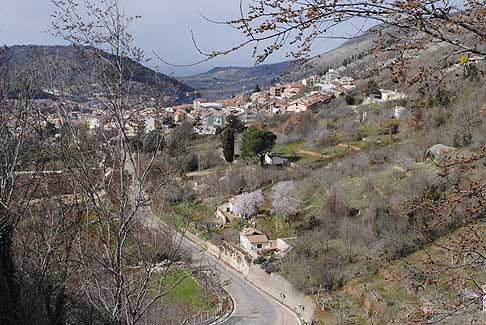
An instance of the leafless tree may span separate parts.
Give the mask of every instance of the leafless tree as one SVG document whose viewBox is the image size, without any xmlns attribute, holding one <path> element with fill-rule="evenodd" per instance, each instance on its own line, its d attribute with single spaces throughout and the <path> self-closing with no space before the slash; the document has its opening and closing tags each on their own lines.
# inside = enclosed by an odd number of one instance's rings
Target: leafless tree
<svg viewBox="0 0 486 325">
<path fill-rule="evenodd" d="M 35 70 L 28 67 L 22 72 L 15 70 L 11 64 L 11 51 L 7 48 L 1 48 L 0 53 L 0 296 L 1 314 L 0 319 L 5 323 L 12 323 L 18 321 L 22 312 L 21 289 L 17 272 L 14 239 L 18 224 L 31 207 L 34 194 L 39 183 L 39 176 L 38 171 L 43 169 L 43 163 L 41 159 L 43 143 L 46 139 L 41 131 L 42 115 L 35 107 L 34 99 L 39 93 L 39 75 Z M 27 174 L 18 174 L 22 169 L 28 166 L 32 172 Z"/>
<path fill-rule="evenodd" d="M 133 37 L 129 32 L 129 26 L 137 19 L 123 16 L 118 1 L 63 1 L 53 1 L 56 11 L 53 16 L 53 34 L 71 43 L 83 63 L 79 66 L 56 66 L 56 62 L 44 61 L 36 69 L 43 69 L 41 86 L 58 97 L 58 115 L 63 124 L 55 140 L 41 148 L 48 153 L 56 152 L 59 160 L 59 170 L 53 171 L 54 181 L 65 185 L 57 191 L 53 190 L 43 166 L 28 164 L 28 159 L 40 151 L 31 151 L 29 139 L 37 131 L 35 123 L 41 121 L 33 107 L 34 92 L 39 90 L 36 79 L 27 73 L 27 78 L 3 84 L 19 86 L 14 89 L 2 89 L 2 113 L 2 181 L 0 193 L 3 236 L 2 283 L 2 305 L 13 314 L 17 303 L 12 260 L 10 253 L 12 230 L 20 216 L 24 216 L 24 232 L 19 235 L 15 247 L 26 256 L 17 261 L 24 269 L 21 280 L 32 288 L 32 302 L 50 323 L 95 323 L 134 324 L 153 317 L 166 297 L 183 279 L 168 287 L 165 282 L 172 266 L 181 253 L 180 243 L 151 212 L 150 203 L 174 181 L 180 168 L 172 168 L 157 185 L 148 177 L 156 159 L 165 159 L 159 151 L 141 157 L 131 144 L 130 129 L 139 122 L 139 111 L 146 106 L 147 98 L 156 97 L 162 101 L 173 97 L 177 90 L 160 80 L 153 80 L 154 94 L 142 96 L 134 79 L 142 71 L 143 52 L 132 45 Z M 112 126 L 109 130 L 101 129 L 88 133 L 81 124 L 73 120 L 70 109 L 78 93 L 91 93 L 95 105 L 105 116 Z M 40 178 L 41 189 L 30 178 Z M 74 73 L 77 77 L 75 82 L 65 76 Z M 23 188 L 17 189 L 20 175 Z M 42 309 L 38 304 L 42 302 L 48 307 Z M 168 94 L 160 93 L 160 89 L 167 89 Z"/>
<path fill-rule="evenodd" d="M 479 0 L 461 2 L 445 0 L 422 1 L 410 0 L 349 1 L 345 0 L 330 1 L 268 0 L 246 1 L 240 0 L 240 16 L 234 19 L 215 21 L 205 17 L 208 20 L 218 24 L 226 24 L 242 32 L 245 40 L 228 49 L 205 52 L 198 46 L 196 37 L 193 37 L 195 46 L 205 61 L 251 46 L 257 63 L 263 62 L 275 52 L 286 51 L 287 56 L 294 59 L 308 58 L 315 43 L 328 40 L 347 40 L 363 34 L 376 34 L 376 50 L 395 50 L 398 54 L 392 76 L 396 80 L 402 80 L 409 62 L 409 52 L 426 50 L 431 42 L 442 42 L 451 46 L 452 50 L 438 63 L 442 66 L 453 58 L 457 61 L 456 55 L 470 56 L 475 55 L 485 55 L 486 51 L 482 45 L 486 37 L 486 30 L 482 22 L 485 17 L 484 2 Z M 417 81 L 429 76 L 425 69 L 412 77 L 410 81 Z M 380 24 L 378 28 L 369 28 Z"/>
<path fill-rule="evenodd" d="M 322 311 L 327 311 L 331 312 L 335 316 L 337 320 L 340 325 L 348 324 L 351 316 L 351 308 L 343 303 L 340 299 L 340 297 L 335 296 L 329 293 L 327 289 L 320 287 L 316 292 L 315 298 L 318 305 Z"/>
</svg>

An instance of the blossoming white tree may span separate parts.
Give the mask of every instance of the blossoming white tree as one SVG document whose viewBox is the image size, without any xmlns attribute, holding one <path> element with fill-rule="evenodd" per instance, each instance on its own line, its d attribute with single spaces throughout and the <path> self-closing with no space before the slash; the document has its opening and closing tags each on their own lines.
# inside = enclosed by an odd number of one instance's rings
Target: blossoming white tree
<svg viewBox="0 0 486 325">
<path fill-rule="evenodd" d="M 263 195 L 260 190 L 256 191 L 242 194 L 236 197 L 233 204 L 233 213 L 242 217 L 248 219 L 256 215 L 259 208 L 263 205 L 264 201 Z"/>
<path fill-rule="evenodd" d="M 298 193 L 297 193 L 295 184 L 292 180 L 278 183 L 274 186 L 270 195 L 272 206 L 271 212 L 282 217 L 287 218 L 296 214 L 300 211 L 302 205 L 302 201 Z"/>
</svg>

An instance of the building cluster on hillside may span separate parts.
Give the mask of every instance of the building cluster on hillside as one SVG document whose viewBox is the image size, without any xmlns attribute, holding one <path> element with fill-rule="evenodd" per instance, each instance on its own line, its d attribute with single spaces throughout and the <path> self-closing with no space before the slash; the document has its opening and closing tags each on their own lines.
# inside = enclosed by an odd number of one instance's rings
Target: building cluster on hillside
<svg viewBox="0 0 486 325">
<path fill-rule="evenodd" d="M 90 130 L 102 129 L 108 131 L 116 128 L 118 122 L 113 115 L 102 103 L 102 101 L 94 98 L 84 101 L 64 100 L 37 100 L 37 104 L 45 111 L 42 121 L 44 125 L 49 124 L 57 128 L 61 128 L 68 124 Z M 132 136 L 149 133 L 151 131 L 157 129 L 169 129 L 173 127 L 175 123 L 179 123 L 185 119 L 186 113 L 183 109 L 172 110 L 161 106 L 153 99 L 140 101 L 135 98 L 131 103 L 129 108 L 124 111 L 123 116 L 124 130 L 127 136 Z"/>
<path fill-rule="evenodd" d="M 233 115 L 239 117 L 241 121 L 248 125 L 254 122 L 261 116 L 271 116 L 281 114 L 289 114 L 314 110 L 353 89 L 355 81 L 351 77 L 341 76 L 336 70 L 331 70 L 323 76 L 310 76 L 298 82 L 274 85 L 270 89 L 257 92 L 247 95 L 219 100 L 214 102 L 210 102 L 203 98 L 199 98 L 194 101 L 192 108 L 186 117 L 194 123 L 194 130 L 196 134 L 216 134 L 217 130 L 224 127 L 228 116 Z"/>
<path fill-rule="evenodd" d="M 266 95 L 266 97 L 259 94 L 257 99 L 260 104 L 266 105 L 270 104 L 272 114 L 296 113 L 314 109 L 324 104 L 328 103 L 335 98 L 344 95 L 351 90 L 355 88 L 355 82 L 353 78 L 345 76 L 341 76 L 337 71 L 331 69 L 323 76 L 313 75 L 305 78 L 300 82 L 294 82 L 286 84 L 272 86 Z"/>
<path fill-rule="evenodd" d="M 317 75 L 310 76 L 302 80 L 302 84 L 307 87 L 318 87 L 324 92 L 330 91 L 331 92 L 335 91 L 342 92 L 347 90 L 351 90 L 355 88 L 355 80 L 352 78 L 347 76 L 343 76 L 337 71 L 339 70 L 330 69 L 326 74 L 321 76 Z"/>
<path fill-rule="evenodd" d="M 251 101 L 247 95 L 242 97 L 236 97 L 210 102 L 201 98 L 195 100 L 193 106 L 190 117 L 194 124 L 194 130 L 196 134 L 216 134 L 218 129 L 224 128 L 227 118 L 231 115 L 238 116 L 243 123 L 250 123 L 255 121 L 257 114 L 252 110 Z"/>
<path fill-rule="evenodd" d="M 177 109 L 161 107 L 149 107 L 147 108 L 133 108 L 127 111 L 123 114 L 124 126 L 124 130 L 127 136 L 132 137 L 138 135 L 146 134 L 154 130 L 159 130 L 169 132 L 178 123 L 184 121 L 187 115 L 187 111 L 182 107 L 178 107 Z M 69 114 L 80 124 L 85 126 L 88 130 L 103 129 L 107 131 L 115 129 L 118 122 L 114 117 L 98 111 L 98 112 L 85 113 L 81 114 L 73 113 Z"/>
<path fill-rule="evenodd" d="M 133 98 L 130 108 L 125 111 L 123 116 L 125 132 L 128 137 L 142 136 L 155 130 L 168 134 L 178 125 L 186 121 L 193 126 L 194 134 L 205 135 L 217 134 L 224 127 L 229 116 L 237 116 L 246 126 L 257 122 L 259 118 L 282 114 L 291 114 L 309 111 L 316 111 L 336 98 L 349 94 L 355 87 L 355 79 L 344 75 L 341 69 L 334 70 L 330 69 L 326 74 L 308 76 L 300 81 L 274 85 L 268 89 L 243 95 L 239 97 L 233 97 L 210 102 L 203 98 L 195 98 L 192 104 L 165 105 L 152 98 Z M 103 106 L 103 99 L 97 95 L 91 95 L 82 101 L 56 100 L 43 100 L 40 104 L 45 106 L 49 112 L 44 120 L 58 128 L 67 122 L 91 130 L 101 129 L 108 130 L 115 129 L 118 123 Z M 368 104 L 399 100 L 407 96 L 396 91 L 380 89 L 380 96 L 366 98 L 363 104 Z M 282 164 L 278 157 L 267 157 L 273 164 Z M 69 112 L 59 116 L 59 111 Z"/>
</svg>

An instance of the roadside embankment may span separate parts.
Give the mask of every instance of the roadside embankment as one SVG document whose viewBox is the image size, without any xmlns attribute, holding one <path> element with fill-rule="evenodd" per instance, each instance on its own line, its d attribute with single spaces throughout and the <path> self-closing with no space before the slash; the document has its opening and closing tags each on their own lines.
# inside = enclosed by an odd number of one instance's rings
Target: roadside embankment
<svg viewBox="0 0 486 325">
<path fill-rule="evenodd" d="M 293 287 L 291 283 L 276 273 L 268 274 L 258 265 L 253 264 L 250 257 L 232 245 L 226 242 L 219 246 L 217 246 L 186 231 L 185 237 L 192 241 L 223 262 L 230 266 L 249 282 L 262 291 L 269 295 L 296 314 L 304 322 L 311 322 L 315 309 L 315 303 L 312 298 L 300 292 Z"/>
</svg>

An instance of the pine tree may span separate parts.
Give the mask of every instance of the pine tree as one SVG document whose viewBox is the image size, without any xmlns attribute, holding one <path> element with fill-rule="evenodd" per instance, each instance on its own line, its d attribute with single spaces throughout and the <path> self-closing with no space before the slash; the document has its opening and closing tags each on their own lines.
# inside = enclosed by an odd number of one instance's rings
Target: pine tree
<svg viewBox="0 0 486 325">
<path fill-rule="evenodd" d="M 271 131 L 261 130 L 254 128 L 250 128 L 242 135 L 241 147 L 242 157 L 258 157 L 260 161 L 261 166 L 265 165 L 264 164 L 264 157 L 266 152 L 272 148 L 275 144 L 277 137 Z"/>
</svg>

